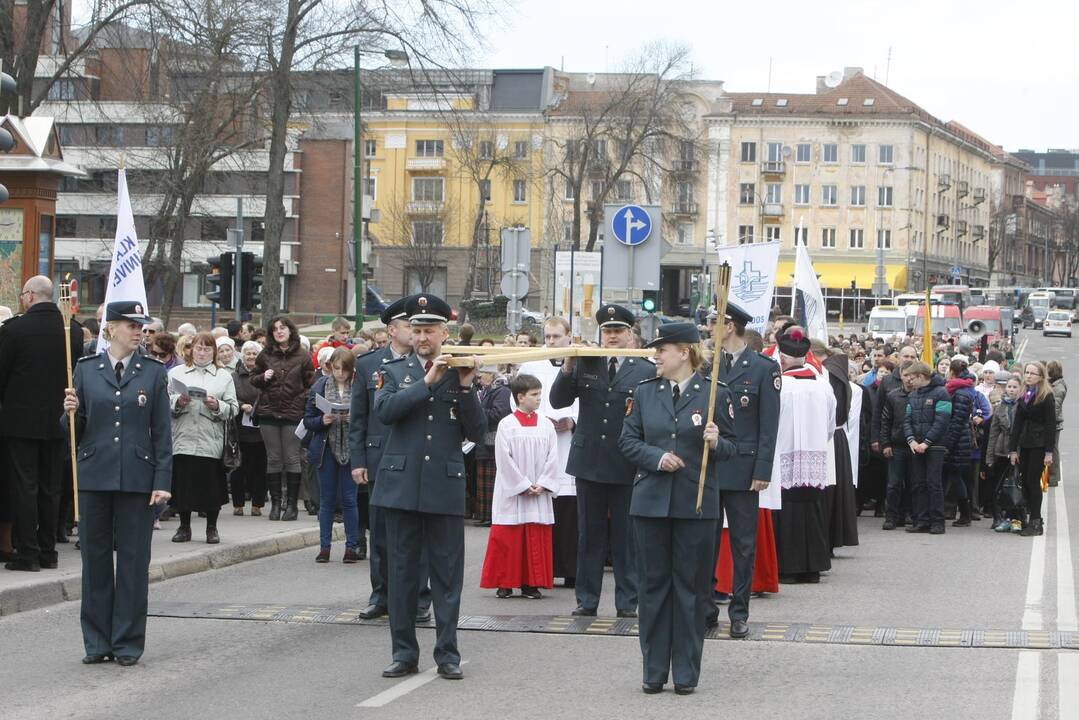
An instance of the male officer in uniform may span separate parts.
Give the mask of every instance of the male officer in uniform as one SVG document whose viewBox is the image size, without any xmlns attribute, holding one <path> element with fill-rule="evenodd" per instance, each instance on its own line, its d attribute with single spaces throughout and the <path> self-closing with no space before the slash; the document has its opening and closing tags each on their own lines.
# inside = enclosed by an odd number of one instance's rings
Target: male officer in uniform
<svg viewBox="0 0 1079 720">
<path fill-rule="evenodd" d="M 746 327 L 753 317 L 735 304 L 728 302 L 720 378 L 728 387 L 733 399 L 737 453 L 718 470 L 721 509 L 726 513 L 734 569 L 733 592 L 728 610 L 731 637 L 742 638 L 748 635 L 748 609 L 754 572 L 758 516 L 758 492 L 767 489 L 771 478 L 780 406 L 781 368 L 777 363 L 748 348 L 744 339 Z M 716 553 L 718 558 L 722 521 L 717 528 Z M 713 627 L 718 620 L 718 610 L 708 620 Z"/>
<path fill-rule="evenodd" d="M 386 524 L 389 611 L 394 662 L 382 672 L 384 677 L 400 677 L 418 672 L 419 649 L 415 631 L 415 612 L 419 592 L 421 548 L 427 548 L 436 627 L 434 658 L 441 676 L 448 679 L 462 679 L 456 636 L 463 579 L 464 550 L 465 470 L 461 445 L 464 440 L 482 442 L 487 424 L 472 386 L 476 368 L 448 368 L 450 356 L 440 353 L 447 336 L 445 325 L 452 311 L 448 304 L 436 296 L 422 294 L 409 298 L 404 306 L 412 327 L 413 353 L 383 365 L 375 398 L 375 413 L 389 429 L 371 502 Z"/>
<path fill-rule="evenodd" d="M 83 664 L 104 663 L 114 658 L 122 666 L 135 665 L 144 650 L 148 595 L 148 582 L 153 516 L 152 505 L 170 498 L 172 455 L 171 416 L 167 388 L 167 372 L 163 364 L 140 353 L 141 327 L 150 321 L 140 302 L 111 302 L 105 314 L 110 345 L 105 353 L 82 358 L 76 365 L 73 390 L 66 390 L 65 409 L 75 410 L 79 482 L 80 538 L 83 563 L 81 621 L 86 654 Z"/>
<path fill-rule="evenodd" d="M 578 422 L 573 437 L 566 472 L 576 478 L 579 531 L 576 595 L 578 606 L 572 613 L 579 616 L 595 616 L 601 595 L 604 564 L 607 555 L 608 515 L 616 584 L 615 603 L 618 617 L 636 617 L 638 581 L 634 545 L 628 517 L 636 468 L 621 454 L 618 443 L 626 412 L 638 383 L 656 376 L 655 365 L 646 359 L 621 357 L 566 359 L 551 388 L 550 401 L 553 408 L 564 408 L 579 400 Z M 596 313 L 604 348 L 634 348 L 633 317 L 631 310 L 615 305 L 602 305 Z"/>
<path fill-rule="evenodd" d="M 412 296 L 405 296 L 392 303 L 382 312 L 380 319 L 386 327 L 389 340 L 386 346 L 361 355 L 356 362 L 350 413 L 349 438 L 353 481 L 366 486 L 370 497 L 374 492 L 377 472 L 388 430 L 373 410 L 375 394 L 382 365 L 408 355 L 412 350 L 411 326 L 405 311 L 405 305 Z M 369 504 L 370 553 L 369 560 L 372 590 L 367 607 L 358 614 L 362 619 L 373 619 L 386 615 L 388 606 L 387 595 L 386 536 L 385 525 L 377 507 Z M 417 623 L 430 620 L 430 592 L 427 581 L 427 565 L 426 548 L 421 553 L 421 587 L 416 615 Z"/>
</svg>

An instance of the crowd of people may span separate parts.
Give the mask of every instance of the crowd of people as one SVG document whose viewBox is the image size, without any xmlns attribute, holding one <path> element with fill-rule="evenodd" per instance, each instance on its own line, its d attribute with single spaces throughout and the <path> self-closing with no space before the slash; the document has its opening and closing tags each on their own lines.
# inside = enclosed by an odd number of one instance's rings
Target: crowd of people
<svg viewBox="0 0 1079 720">
<path fill-rule="evenodd" d="M 237 321 L 204 330 L 186 322 L 170 333 L 138 303 L 113 303 L 94 319 L 73 324 L 67 341 L 76 359 L 76 390 L 66 390 L 64 325 L 47 277 L 28 280 L 21 297 L 25 311 L 0 327 L 0 433 L 4 446 L 0 493 L 0 554 L 10 571 L 57 568 L 56 542 L 67 542 L 75 524 L 62 409 L 77 414 L 80 474 L 128 445 L 128 411 L 169 440 L 131 438 L 135 476 L 153 495 L 147 528 L 178 518 L 172 542 L 192 542 L 196 521 L 208 544 L 227 542 L 217 526 L 221 509 L 274 522 L 295 521 L 302 507 L 320 522 L 319 564 L 332 561 L 333 524 L 344 524 L 343 564 L 369 560 L 372 593 L 361 617 L 391 616 L 395 663 L 383 673 L 395 678 L 417 670 L 416 624 L 434 609 L 439 630 L 435 656 L 443 677 L 461 678 L 455 632 L 463 564 L 456 525 L 432 518 L 463 517 L 489 532 L 480 584 L 500 597 L 541 598 L 557 577 L 576 594 L 575 616 L 596 616 L 605 565 L 613 566 L 618 617 L 640 617 L 646 692 L 659 692 L 673 667 L 676 690 L 691 693 L 700 670 L 699 640 L 727 603 L 732 637 L 746 636 L 751 594 L 778 592 L 780 584 L 820 583 L 837 548 L 859 544 L 857 516 L 872 511 L 885 529 L 936 535 L 986 519 L 993 530 L 1028 536 L 1043 534 L 1042 487 L 1058 483 L 1058 445 L 1066 387 L 1060 361 L 1018 363 L 1008 337 L 978 342 L 938 335 L 927 354 L 918 335 L 879 340 L 854 334 L 812 339 L 794 319 L 776 313 L 763 337 L 748 327 L 751 317 L 732 303 L 723 319 L 664 325 L 651 343 L 641 338 L 632 311 L 606 304 L 596 312 L 599 346 L 613 350 L 611 357 L 551 358 L 504 366 L 484 357 L 450 368 L 444 345 L 566 348 L 575 339 L 567 320 L 551 315 L 539 327 L 500 339 L 482 338 L 465 322 L 450 340 L 448 304 L 433 296 L 407 296 L 386 308 L 378 328 L 353 328 L 345 318 L 334 319 L 328 335 L 311 341 L 283 314 L 261 327 Z M 88 517 L 80 494 L 80 542 L 96 535 L 83 563 L 102 562 L 102 538 L 117 504 Z M 84 617 L 89 661 L 119 654 Z M 693 507 L 703 448 L 711 448 L 702 508 Z M 715 413 L 708 417 L 710 375 L 719 370 Z M 100 578 L 84 578 L 84 596 L 94 597 Z M 92 424 L 104 435 L 93 445 L 84 440 Z M 653 349 L 654 361 L 621 351 Z"/>
</svg>

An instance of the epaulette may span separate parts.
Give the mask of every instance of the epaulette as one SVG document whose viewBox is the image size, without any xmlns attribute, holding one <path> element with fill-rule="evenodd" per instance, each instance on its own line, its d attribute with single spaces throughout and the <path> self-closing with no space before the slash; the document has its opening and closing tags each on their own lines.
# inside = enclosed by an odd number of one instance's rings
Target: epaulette
<svg viewBox="0 0 1079 720">
<path fill-rule="evenodd" d="M 76 362 L 76 364 L 80 363 L 84 361 L 91 360 L 97 358 L 100 354 L 89 355 L 86 355 L 79 358 Z"/>
<path fill-rule="evenodd" d="M 150 355 L 140 355 L 141 359 L 155 363 L 164 367 L 164 363 L 160 360 Z"/>
<path fill-rule="evenodd" d="M 638 385 L 642 385 L 656 381 L 662 379 L 659 375 L 653 377 L 640 381 L 639 381 Z"/>
<path fill-rule="evenodd" d="M 375 353 L 379 352 L 383 348 L 375 348 L 363 353 L 355 358 L 357 361 Z"/>
<path fill-rule="evenodd" d="M 386 361 L 383 365 L 389 365 L 401 362 L 405 360 L 408 356 L 406 355 Z"/>
</svg>

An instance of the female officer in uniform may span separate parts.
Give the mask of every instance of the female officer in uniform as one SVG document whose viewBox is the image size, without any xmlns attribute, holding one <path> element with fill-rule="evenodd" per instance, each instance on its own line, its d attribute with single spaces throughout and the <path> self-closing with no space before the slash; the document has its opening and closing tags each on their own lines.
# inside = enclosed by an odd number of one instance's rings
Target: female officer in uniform
<svg viewBox="0 0 1079 720">
<path fill-rule="evenodd" d="M 80 540 L 83 561 L 81 619 L 87 665 L 115 660 L 124 667 L 136 664 L 143 653 L 148 599 L 148 574 L 153 519 L 152 505 L 169 500 L 172 456 L 170 409 L 164 365 L 140 352 L 141 327 L 151 321 L 140 302 L 112 302 L 106 307 L 104 336 L 110 343 L 105 353 L 82 358 L 75 367 L 74 387 L 66 390 L 64 411 L 75 411 L 79 484 Z"/>
<path fill-rule="evenodd" d="M 707 614 L 711 608 L 714 542 L 720 507 L 714 462 L 730 458 L 735 453 L 733 407 L 726 386 L 719 384 L 714 418 L 708 419 L 710 380 L 698 372 L 702 362 L 699 331 L 693 323 L 673 323 L 659 327 L 659 336 L 647 346 L 656 349 L 657 377 L 641 383 L 628 407 L 619 445 L 626 458 L 637 467 L 630 510 L 637 547 L 640 577 L 639 592 L 639 635 L 643 658 L 643 692 L 650 694 L 661 692 L 671 671 L 677 694 L 692 694 L 698 682 Z M 703 450 L 706 441 L 711 449 L 702 512 L 696 513 L 696 501 Z"/>
</svg>

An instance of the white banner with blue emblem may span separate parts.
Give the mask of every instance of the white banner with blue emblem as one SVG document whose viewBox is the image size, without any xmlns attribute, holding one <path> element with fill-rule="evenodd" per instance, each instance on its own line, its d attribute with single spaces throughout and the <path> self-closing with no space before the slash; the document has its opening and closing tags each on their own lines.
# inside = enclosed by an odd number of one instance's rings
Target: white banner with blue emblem
<svg viewBox="0 0 1079 720">
<path fill-rule="evenodd" d="M 780 250 L 780 242 L 763 243 L 725 246 L 718 247 L 719 263 L 727 262 L 731 267 L 731 287 L 728 301 L 734 303 L 751 315 L 753 320 L 746 326 L 764 335 L 773 303 L 773 297 Z"/>
<path fill-rule="evenodd" d="M 148 314 L 146 293 L 141 258 L 124 169 L 119 169 L 118 174 L 118 186 L 115 242 L 107 281 L 104 301 L 106 305 L 114 301 L 138 301 L 144 309 L 143 312 Z M 100 353 L 108 348 L 108 343 L 103 334 L 99 334 L 97 348 Z"/>
</svg>

